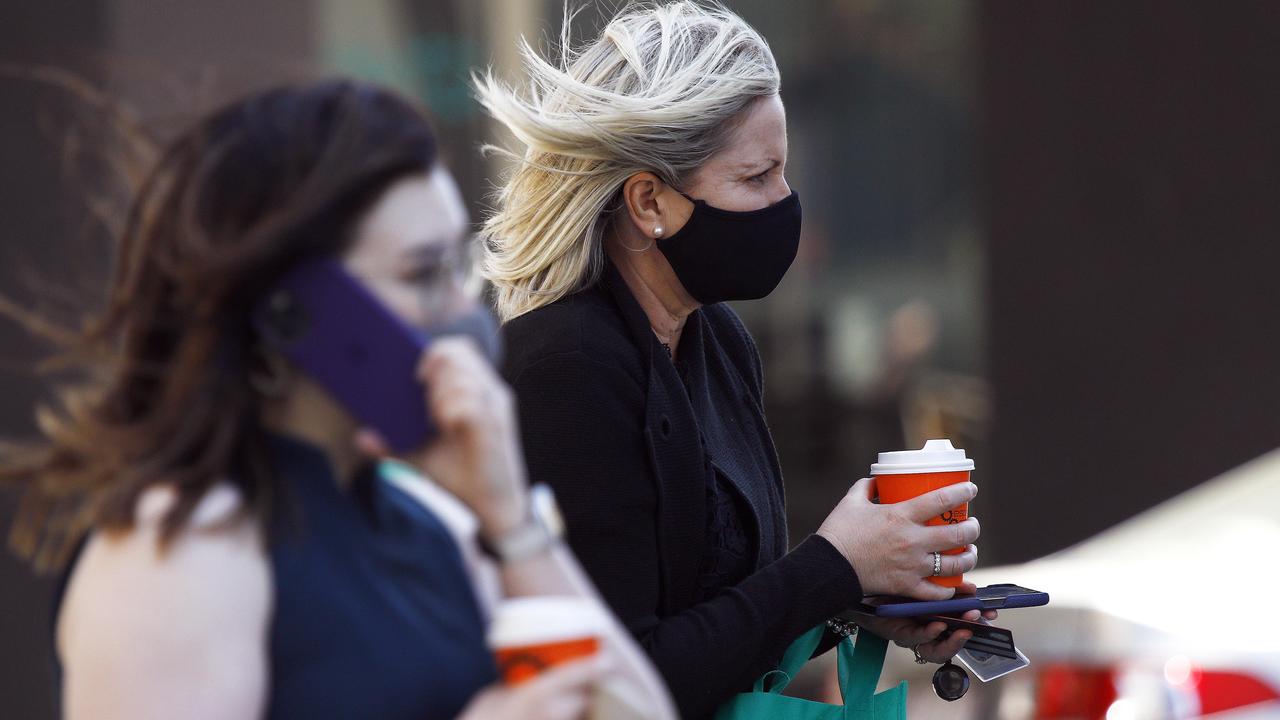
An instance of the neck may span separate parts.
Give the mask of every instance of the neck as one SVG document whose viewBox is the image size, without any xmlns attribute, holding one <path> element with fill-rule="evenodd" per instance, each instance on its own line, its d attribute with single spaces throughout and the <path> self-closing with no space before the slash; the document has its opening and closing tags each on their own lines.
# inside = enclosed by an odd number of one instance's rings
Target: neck
<svg viewBox="0 0 1280 720">
<path fill-rule="evenodd" d="M 633 252 L 623 248 L 616 237 L 606 244 L 608 255 L 631 292 L 645 313 L 653 331 L 660 341 L 668 346 L 674 359 L 678 346 L 679 340 L 689 315 L 700 306 L 688 293 L 679 282 L 670 266 L 655 245 L 644 252 Z M 643 243 L 647 243 L 647 239 L 639 238 L 636 242 Z"/>
<path fill-rule="evenodd" d="M 335 403 L 322 389 L 304 377 L 294 377 L 285 396 L 265 401 L 260 411 L 261 423 L 267 430 L 297 438 L 315 446 L 324 452 L 332 467 L 339 486 L 344 489 L 350 485 L 364 458 L 354 444 L 357 426 L 340 406 Z"/>
</svg>

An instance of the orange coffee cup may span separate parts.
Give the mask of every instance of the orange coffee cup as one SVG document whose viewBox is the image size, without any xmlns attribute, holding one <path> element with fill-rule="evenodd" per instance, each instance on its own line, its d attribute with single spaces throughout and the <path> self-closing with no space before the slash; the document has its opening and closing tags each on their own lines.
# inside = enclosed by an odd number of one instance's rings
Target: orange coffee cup
<svg viewBox="0 0 1280 720">
<path fill-rule="evenodd" d="M 598 652 L 606 621 L 598 604 L 584 598 L 563 596 L 530 596 L 504 600 L 498 606 L 488 633 L 488 642 L 495 654 L 499 674 L 506 683 L 514 685 L 532 679 L 547 669 L 566 662 L 593 656 Z"/>
<path fill-rule="evenodd" d="M 871 466 L 871 474 L 874 478 L 880 502 L 885 504 L 901 502 L 948 485 L 968 481 L 974 466 L 973 460 L 967 458 L 963 449 L 955 449 L 947 438 L 927 441 L 921 450 L 879 453 L 878 462 Z M 932 526 L 960 523 L 968 518 L 968 502 L 932 518 L 926 524 Z M 963 581 L 963 575 L 926 578 L 931 582 L 946 587 L 959 587 Z M 962 554 L 966 548 L 953 548 L 942 552 L 948 555 Z"/>
</svg>

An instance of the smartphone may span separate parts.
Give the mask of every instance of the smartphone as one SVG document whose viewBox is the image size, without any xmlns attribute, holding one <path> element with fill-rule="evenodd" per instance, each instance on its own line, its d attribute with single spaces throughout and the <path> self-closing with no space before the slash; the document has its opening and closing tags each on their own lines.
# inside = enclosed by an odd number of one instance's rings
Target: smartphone
<svg viewBox="0 0 1280 720">
<path fill-rule="evenodd" d="M 975 595 L 958 595 L 948 600 L 936 601 L 921 601 L 904 598 L 887 597 L 884 602 L 875 605 L 863 604 L 858 611 L 883 617 L 913 617 L 931 615 L 958 615 L 973 609 L 1006 609 L 1041 606 L 1049 604 L 1049 597 L 1047 593 L 1011 584 L 994 584 L 978 589 Z"/>
<path fill-rule="evenodd" d="M 422 335 L 398 318 L 335 260 L 326 258 L 306 261 L 288 271 L 252 312 L 251 323 L 265 343 L 291 361 L 334 396 L 358 420 L 376 430 L 394 451 L 406 451 L 422 446 L 436 434 L 427 411 L 424 386 L 416 379 L 416 369 L 427 343 Z"/>
</svg>

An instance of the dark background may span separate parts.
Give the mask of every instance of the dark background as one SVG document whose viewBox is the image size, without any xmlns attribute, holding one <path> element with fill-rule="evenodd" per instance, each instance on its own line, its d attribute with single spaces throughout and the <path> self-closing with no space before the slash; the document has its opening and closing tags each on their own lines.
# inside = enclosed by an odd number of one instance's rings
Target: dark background
<svg viewBox="0 0 1280 720">
<path fill-rule="evenodd" d="M 979 501 L 1000 510 L 989 524 L 1000 560 L 1026 560 L 1095 533 L 1157 502 L 1280 445 L 1280 91 L 1280 5 L 1273 3 L 1023 3 L 1010 1 L 982 3 L 981 17 L 988 264 L 989 374 L 994 391 L 991 467 L 999 481 Z"/>
<path fill-rule="evenodd" d="M 972 15 L 972 150 L 958 181 L 971 190 L 983 248 L 979 290 L 984 331 L 975 373 L 989 386 L 990 420 L 973 438 L 983 490 L 976 513 L 984 516 L 983 563 L 1022 561 L 1068 546 L 1280 444 L 1280 65 L 1280 5 L 1268 2 L 1029 3 L 993 0 L 968 6 Z M 269 13 L 255 3 L 177 3 L 182 12 L 144 12 L 146 3 L 61 2 L 6 3 L 0 28 L 0 61 L 67 63 L 91 79 L 108 80 L 99 54 L 147 58 L 149 63 L 256 63 L 268 75 L 317 62 L 309 3 L 273 3 Z M 78 204 L 59 169 L 57 136 L 40 127 L 47 90 L 0 77 L 0 228 L 0 290 L 19 299 L 32 297 L 20 279 L 24 269 L 57 270 L 82 226 Z M 48 583 L 35 581 L 15 558 L 0 554 L 0 712 L 10 718 L 50 717 Z M 811 395 L 777 392 L 771 414 L 796 507 L 806 507 L 807 465 L 817 435 L 841 409 Z M 0 430 L 7 438 L 31 433 L 31 407 L 43 389 L 25 369 L 38 351 L 15 325 L 0 320 Z M 467 16 L 412 2 L 416 21 L 439 30 L 468 22 Z M 485 169 L 456 162 L 468 200 L 477 201 Z M 444 119 L 446 135 L 475 138 L 477 123 Z M 834 99 L 842 83 L 819 74 L 805 82 Z M 843 462 L 840 472 L 856 478 L 871 459 L 865 452 Z M 768 360 L 786 349 L 760 331 Z M 4 526 L 12 507 L 12 492 L 3 495 Z M 883 427 L 864 406 L 867 428 Z M 770 27 L 748 15 L 768 37 Z"/>
<path fill-rule="evenodd" d="M 36 104 L 41 93 L 31 85 L 0 78 L 0 214 L 3 219 L 3 243 L 0 247 L 0 286 L 7 293 L 18 286 L 18 259 L 43 267 L 56 261 L 60 249 L 51 240 L 75 233 L 70 201 L 65 197 L 55 153 L 46 143 L 42 146 Z M 51 718 L 54 694 L 49 682 L 53 659 L 50 651 L 51 623 L 48 611 L 48 582 L 35 582 L 22 564 L 10 553 L 0 553 L 0 698 L 0 714 L 15 718 Z M 69 48 L 92 49 L 101 47 L 104 17 L 99 6 L 64 0 L 46 3 L 28 3 L 19 13 L 7 5 L 0 23 L 0 61 L 42 61 Z M 7 436 L 32 432 L 31 410 L 39 389 L 21 368 L 36 355 L 24 333 L 9 321 L 0 321 L 0 431 Z M 0 516 L 7 530 L 14 503 L 13 492 L 0 493 Z"/>
</svg>

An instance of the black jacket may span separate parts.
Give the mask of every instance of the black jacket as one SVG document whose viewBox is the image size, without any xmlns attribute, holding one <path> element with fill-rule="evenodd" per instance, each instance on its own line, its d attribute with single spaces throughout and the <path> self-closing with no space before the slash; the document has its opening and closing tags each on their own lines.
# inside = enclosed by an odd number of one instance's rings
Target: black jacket
<svg viewBox="0 0 1280 720">
<path fill-rule="evenodd" d="M 681 364 L 703 374 L 691 393 L 651 329 L 645 313 L 611 264 L 599 284 L 512 320 L 503 327 L 507 353 L 503 373 L 515 389 L 530 480 L 552 486 L 566 518 L 570 545 L 607 601 L 647 651 L 669 685 L 683 718 L 702 718 L 774 666 L 789 643 L 801 633 L 861 599 L 860 582 L 848 563 L 823 537 L 811 536 L 787 553 L 781 472 L 762 411 L 762 374 L 758 351 L 739 318 L 725 305 L 704 306 L 689 317 L 680 342 Z M 714 466 L 727 477 L 752 508 L 758 562 L 754 574 L 705 602 L 693 602 L 708 522 L 704 496 L 706 476 Z M 704 423 L 696 421 L 694 404 L 702 403 Z"/>
</svg>

